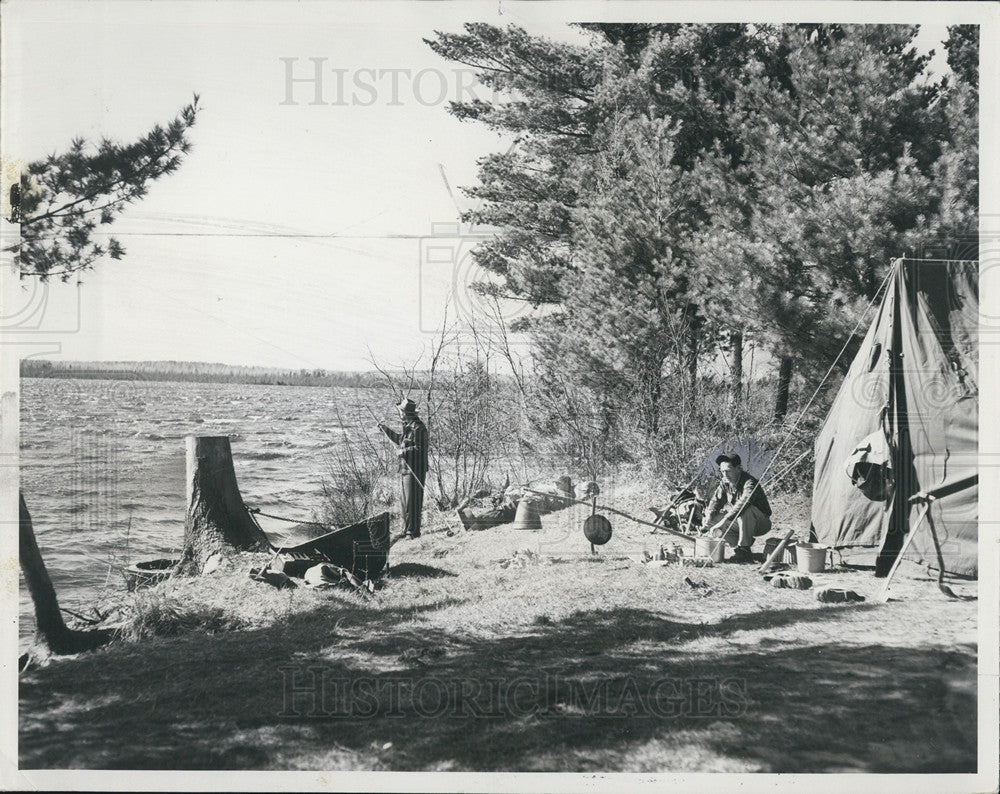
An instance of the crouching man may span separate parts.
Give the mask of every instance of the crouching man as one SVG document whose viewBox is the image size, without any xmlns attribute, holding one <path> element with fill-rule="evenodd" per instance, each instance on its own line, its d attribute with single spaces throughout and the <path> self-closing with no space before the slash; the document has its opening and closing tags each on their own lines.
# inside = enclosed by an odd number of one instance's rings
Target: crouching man
<svg viewBox="0 0 1000 794">
<path fill-rule="evenodd" d="M 763 489 L 758 480 L 742 469 L 740 455 L 733 453 L 718 455 L 715 462 L 720 467 L 721 481 L 710 501 L 707 509 L 708 515 L 705 525 L 709 534 L 717 537 L 721 532 L 727 543 L 735 549 L 732 562 L 753 562 L 751 550 L 755 538 L 767 534 L 771 529 L 771 509 Z"/>
</svg>

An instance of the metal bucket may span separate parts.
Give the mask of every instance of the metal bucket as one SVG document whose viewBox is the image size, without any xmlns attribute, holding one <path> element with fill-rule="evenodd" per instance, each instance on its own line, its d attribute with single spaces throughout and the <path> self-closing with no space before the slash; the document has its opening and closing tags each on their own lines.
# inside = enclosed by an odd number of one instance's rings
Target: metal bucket
<svg viewBox="0 0 1000 794">
<path fill-rule="evenodd" d="M 541 530 L 542 526 L 540 516 L 533 500 L 522 498 L 518 503 L 515 518 L 511 528 L 519 530 Z"/>
<path fill-rule="evenodd" d="M 725 547 L 725 541 L 720 538 L 704 537 L 697 537 L 695 540 L 695 557 L 708 557 L 715 562 L 722 562 L 724 559 Z"/>
<path fill-rule="evenodd" d="M 820 544 L 802 542 L 797 544 L 796 551 L 796 558 L 798 570 L 802 572 L 811 573 L 823 572 L 826 568 L 827 564 L 827 555 L 831 551 L 830 547 Z"/>
</svg>

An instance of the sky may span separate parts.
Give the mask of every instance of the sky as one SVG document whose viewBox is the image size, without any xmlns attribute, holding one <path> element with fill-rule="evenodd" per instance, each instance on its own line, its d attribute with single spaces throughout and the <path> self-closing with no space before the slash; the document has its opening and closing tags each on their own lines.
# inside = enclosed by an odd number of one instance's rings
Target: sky
<svg viewBox="0 0 1000 794">
<path fill-rule="evenodd" d="M 411 364 L 428 351 L 449 299 L 453 317 L 477 311 L 466 285 L 478 276 L 467 257 L 477 231 L 459 228 L 458 211 L 473 206 L 458 187 L 474 183 L 477 157 L 507 148 L 511 142 L 475 123 L 458 121 L 445 111 L 448 99 L 490 96 L 467 70 L 438 58 L 423 41 L 437 30 L 459 31 L 464 18 L 516 24 L 560 40 L 581 41 L 583 34 L 566 25 L 567 4 L 545 9 L 521 4 L 286 2 L 224 3 L 16 0 L 5 7 L 3 54 L 5 153 L 28 160 L 63 150 L 73 137 L 135 139 L 157 122 L 168 122 L 197 91 L 202 109 L 191 135 L 195 148 L 176 173 L 153 183 L 147 196 L 112 227 L 128 253 L 122 261 L 105 260 L 76 282 L 33 285 L 22 297 L 48 334 L 44 357 L 57 360 L 189 360 L 295 368 L 370 369 L 372 358 L 391 366 Z M 944 24 L 924 28 L 919 46 L 940 48 Z M 590 19 L 608 18 L 608 5 L 588 6 Z"/>
</svg>

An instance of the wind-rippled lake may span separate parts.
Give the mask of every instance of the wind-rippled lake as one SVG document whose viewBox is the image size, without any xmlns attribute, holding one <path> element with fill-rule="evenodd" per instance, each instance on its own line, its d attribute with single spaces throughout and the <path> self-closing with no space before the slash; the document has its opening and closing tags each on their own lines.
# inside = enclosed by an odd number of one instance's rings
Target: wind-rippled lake
<svg viewBox="0 0 1000 794">
<path fill-rule="evenodd" d="M 322 503 L 322 478 L 327 477 L 331 458 L 364 425 L 374 424 L 363 405 L 370 405 L 378 416 L 389 418 L 391 405 L 379 406 L 380 391 L 369 389 L 77 379 L 21 379 L 21 488 L 33 520 L 35 535 L 62 606 L 78 611 L 94 605 L 106 587 L 125 588 L 118 566 L 123 563 L 178 555 L 182 545 L 185 508 L 185 435 L 229 435 L 236 472 L 244 501 L 267 512 L 308 521 Z M 34 632 L 33 608 L 22 578 L 20 600 L 22 642 Z M 264 529 L 280 531 L 286 525 L 270 523 Z"/>
</svg>

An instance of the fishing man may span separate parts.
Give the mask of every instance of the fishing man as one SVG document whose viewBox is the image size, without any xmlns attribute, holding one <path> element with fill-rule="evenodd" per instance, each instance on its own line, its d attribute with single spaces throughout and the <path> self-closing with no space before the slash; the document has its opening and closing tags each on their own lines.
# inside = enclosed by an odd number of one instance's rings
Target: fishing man
<svg viewBox="0 0 1000 794">
<path fill-rule="evenodd" d="M 718 456 L 715 462 L 720 467 L 721 481 L 708 505 L 707 533 L 713 536 L 724 531 L 724 540 L 734 548 L 733 562 L 745 563 L 754 562 L 751 550 L 755 538 L 767 534 L 771 529 L 771 509 L 763 489 L 758 480 L 742 469 L 740 456 L 735 453 L 725 453 Z"/>
<path fill-rule="evenodd" d="M 398 447 L 399 467 L 401 478 L 401 494 L 404 535 L 413 538 L 419 537 L 424 493 L 424 485 L 428 468 L 428 449 L 429 443 L 428 432 L 425 425 L 417 415 L 415 402 L 404 396 L 396 406 L 402 423 L 402 434 L 397 433 L 382 423 L 378 423 L 379 429 Z"/>
</svg>

